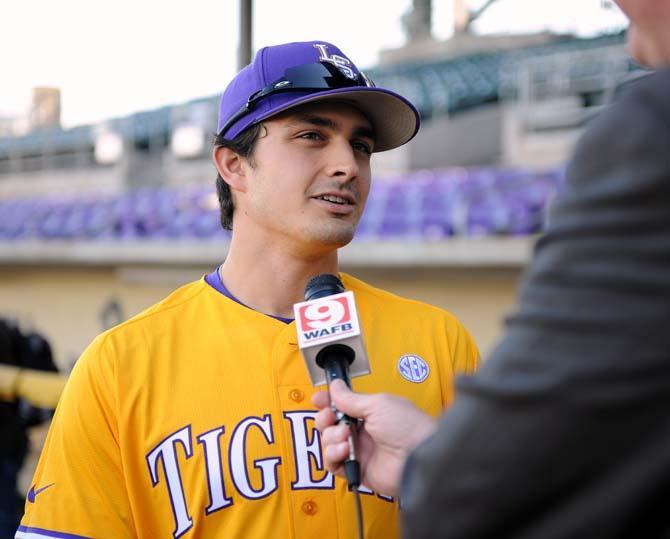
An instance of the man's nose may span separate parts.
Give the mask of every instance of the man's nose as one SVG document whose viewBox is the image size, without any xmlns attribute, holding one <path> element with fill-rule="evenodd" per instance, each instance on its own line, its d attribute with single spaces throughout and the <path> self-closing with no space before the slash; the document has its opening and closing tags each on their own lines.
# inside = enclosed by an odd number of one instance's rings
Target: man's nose
<svg viewBox="0 0 670 539">
<path fill-rule="evenodd" d="M 354 150 L 348 140 L 333 141 L 329 150 L 327 168 L 326 172 L 329 177 L 337 178 L 342 181 L 349 181 L 355 179 L 359 173 L 359 164 Z"/>
</svg>

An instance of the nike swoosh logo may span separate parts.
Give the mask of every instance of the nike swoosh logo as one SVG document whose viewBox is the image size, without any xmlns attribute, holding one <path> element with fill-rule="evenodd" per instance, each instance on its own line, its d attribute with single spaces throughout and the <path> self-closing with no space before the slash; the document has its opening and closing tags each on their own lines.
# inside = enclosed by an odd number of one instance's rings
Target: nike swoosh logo
<svg viewBox="0 0 670 539">
<path fill-rule="evenodd" d="M 48 485 L 47 485 L 36 490 L 34 485 L 32 485 L 27 495 L 27 498 L 30 503 L 34 503 L 35 501 L 36 496 L 43 491 L 54 485 L 56 483 L 52 483 Z"/>
</svg>

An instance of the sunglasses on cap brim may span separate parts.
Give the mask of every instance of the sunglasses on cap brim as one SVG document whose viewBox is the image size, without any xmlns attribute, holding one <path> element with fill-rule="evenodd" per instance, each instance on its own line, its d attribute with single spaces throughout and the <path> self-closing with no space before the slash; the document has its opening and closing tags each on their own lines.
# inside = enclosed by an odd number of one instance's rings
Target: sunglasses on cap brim
<svg viewBox="0 0 670 539">
<path fill-rule="evenodd" d="M 326 61 L 287 68 L 283 77 L 250 95 L 246 104 L 233 115 L 219 131 L 219 135 L 223 135 L 232 125 L 252 111 L 260 100 L 268 96 L 280 93 L 314 91 L 354 87 L 375 87 L 374 83 L 365 75 L 361 72 L 355 77 L 348 77 L 333 64 Z"/>
</svg>

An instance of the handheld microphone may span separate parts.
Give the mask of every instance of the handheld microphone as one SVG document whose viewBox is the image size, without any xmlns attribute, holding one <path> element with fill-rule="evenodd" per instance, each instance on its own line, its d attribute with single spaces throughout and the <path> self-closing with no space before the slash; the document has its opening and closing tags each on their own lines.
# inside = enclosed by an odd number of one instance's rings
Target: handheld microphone
<svg viewBox="0 0 670 539">
<path fill-rule="evenodd" d="M 315 277 L 308 282 L 305 289 L 305 301 L 294 306 L 299 345 L 314 385 L 330 384 L 334 379 L 341 379 L 351 389 L 351 376 L 359 376 L 370 372 L 369 362 L 364 348 L 353 292 L 346 290 L 337 275 L 323 274 Z M 337 410 L 331 400 L 331 407 L 336 416 L 338 424 L 348 424 L 352 434 L 349 438 L 349 456 L 344 464 L 349 490 L 356 490 L 360 484 L 359 464 L 356 459 L 354 439 L 358 421 Z"/>
</svg>

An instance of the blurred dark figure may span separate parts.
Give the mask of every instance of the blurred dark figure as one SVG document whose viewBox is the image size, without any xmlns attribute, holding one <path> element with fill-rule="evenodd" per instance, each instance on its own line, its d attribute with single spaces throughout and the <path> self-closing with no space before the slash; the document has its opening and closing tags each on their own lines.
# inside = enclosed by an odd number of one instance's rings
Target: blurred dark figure
<svg viewBox="0 0 670 539">
<path fill-rule="evenodd" d="M 20 398 L 9 401 L 0 400 L 0 538 L 13 537 L 18 526 L 23 507 L 23 494 L 17 493 L 17 478 L 29 449 L 28 428 L 42 423 L 51 417 L 53 411 L 35 407 Z M 22 334 L 18 327 L 0 318 L 0 363 L 23 368 L 57 372 L 58 368 L 54 365 L 50 344 L 40 335 L 33 332 Z"/>
</svg>

